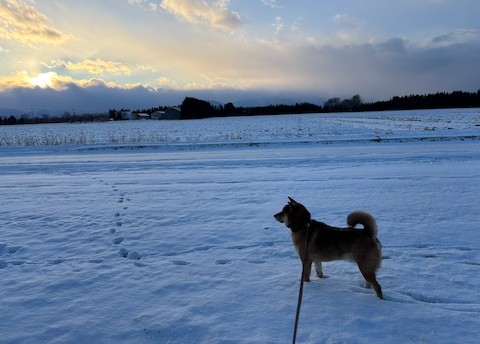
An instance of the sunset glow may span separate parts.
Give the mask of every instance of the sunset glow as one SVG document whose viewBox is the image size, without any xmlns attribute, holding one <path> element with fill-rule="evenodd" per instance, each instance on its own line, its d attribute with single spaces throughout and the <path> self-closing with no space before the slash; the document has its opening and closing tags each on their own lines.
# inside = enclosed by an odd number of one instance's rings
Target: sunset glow
<svg viewBox="0 0 480 344">
<path fill-rule="evenodd" d="M 150 106 L 178 104 L 185 96 L 196 96 L 223 102 L 272 102 L 276 100 L 322 102 L 331 97 L 349 97 L 358 93 L 366 100 L 380 100 L 399 95 L 449 92 L 454 90 L 475 91 L 479 89 L 480 71 L 477 60 L 480 55 L 480 2 L 473 0 L 428 0 L 420 2 L 386 2 L 379 0 L 333 2 L 329 1 L 257 0 L 248 1 L 232 0 L 112 0 L 79 2 L 71 0 L 0 0 L 0 105 L 11 108 L 54 106 L 89 110 L 116 107 Z M 43 92 L 41 97 L 27 91 L 12 97 L 10 93 L 24 88 Z M 56 100 L 47 99 L 47 90 L 62 92 L 65 98 L 49 92 Z"/>
<path fill-rule="evenodd" d="M 42 88 L 52 87 L 53 83 L 52 84 L 52 80 L 56 75 L 56 73 L 52 72 L 48 72 L 46 73 L 42 73 L 35 77 L 29 79 L 30 83 L 34 86 L 36 86 Z"/>
</svg>

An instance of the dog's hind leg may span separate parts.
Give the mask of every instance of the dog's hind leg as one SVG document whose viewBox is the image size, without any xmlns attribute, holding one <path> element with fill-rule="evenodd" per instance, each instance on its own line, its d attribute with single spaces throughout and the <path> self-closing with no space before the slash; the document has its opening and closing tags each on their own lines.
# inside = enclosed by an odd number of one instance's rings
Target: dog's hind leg
<svg viewBox="0 0 480 344">
<path fill-rule="evenodd" d="M 317 275 L 320 278 L 324 277 L 323 276 L 322 264 L 321 261 L 314 261 L 314 263 Z"/>
<path fill-rule="evenodd" d="M 360 266 L 359 267 L 362 274 L 365 279 L 367 288 L 370 284 L 374 289 L 375 291 L 377 296 L 381 299 L 383 299 L 383 293 L 380 284 L 377 282 L 376 277 L 375 271 L 370 271 L 366 270 Z"/>
</svg>

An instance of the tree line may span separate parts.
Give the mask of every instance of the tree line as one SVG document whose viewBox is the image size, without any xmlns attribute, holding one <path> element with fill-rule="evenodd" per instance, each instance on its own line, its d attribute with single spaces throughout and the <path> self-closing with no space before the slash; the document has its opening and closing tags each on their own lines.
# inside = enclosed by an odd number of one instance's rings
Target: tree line
<svg viewBox="0 0 480 344">
<path fill-rule="evenodd" d="M 107 114 L 101 113 L 96 113 L 72 114 L 66 111 L 60 116 L 52 116 L 48 114 L 43 114 L 39 116 L 32 116 L 28 114 L 23 114 L 18 118 L 12 115 L 8 117 L 0 117 L 0 125 L 34 124 L 61 123 L 95 122 L 97 121 L 99 122 L 108 120 Z"/>
<path fill-rule="evenodd" d="M 397 110 L 429 109 L 450 108 L 471 108 L 480 107 L 480 89 L 476 92 L 471 93 L 469 92 L 455 91 L 451 93 L 440 92 L 435 94 L 421 95 L 412 95 L 400 97 L 396 96 L 387 101 L 377 101 L 377 102 L 361 104 L 358 111 L 374 111 Z"/>
<path fill-rule="evenodd" d="M 387 101 L 368 102 L 364 103 L 359 93 L 347 99 L 331 98 L 324 102 L 323 106 L 310 103 L 297 103 L 292 105 L 282 104 L 264 106 L 248 107 L 235 107 L 232 103 L 216 106 L 206 101 L 188 97 L 183 102 L 181 106 L 181 119 L 191 119 L 213 117 L 262 115 L 293 114 L 316 113 L 351 112 L 426 109 L 453 108 L 469 108 L 480 107 L 480 90 L 472 93 L 468 92 L 456 91 L 449 93 L 443 92 L 434 94 L 422 95 L 412 95 L 400 97 L 396 96 Z"/>
<path fill-rule="evenodd" d="M 455 91 L 450 93 L 442 92 L 434 94 L 420 95 L 396 96 L 387 101 L 363 102 L 361 97 L 357 94 L 347 99 L 331 98 L 324 102 L 323 106 L 311 103 L 279 104 L 265 106 L 237 107 L 231 102 L 224 104 L 213 104 L 207 101 L 190 97 L 186 97 L 180 106 L 181 119 L 198 119 L 212 117 L 247 116 L 264 115 L 293 114 L 318 113 L 402 110 L 448 108 L 467 108 L 480 107 L 480 89 L 476 92 Z M 54 123 L 103 121 L 114 120 L 124 120 L 123 112 L 128 110 L 118 110 L 110 109 L 107 113 L 75 114 L 65 112 L 60 116 L 43 115 L 39 117 L 33 117 L 26 114 L 19 118 L 12 116 L 0 118 L 0 125 Z M 156 111 L 165 110 L 169 107 L 162 106 L 158 107 L 133 111 L 150 114 Z"/>
</svg>

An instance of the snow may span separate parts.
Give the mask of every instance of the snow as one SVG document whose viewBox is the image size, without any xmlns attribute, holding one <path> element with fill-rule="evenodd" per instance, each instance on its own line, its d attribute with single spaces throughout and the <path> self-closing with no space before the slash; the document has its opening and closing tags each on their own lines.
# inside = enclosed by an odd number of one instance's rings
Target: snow
<svg viewBox="0 0 480 344">
<path fill-rule="evenodd" d="M 326 278 L 305 284 L 297 343 L 477 343 L 480 330 L 480 212 L 480 109 L 213 119 L 194 121 L 136 122 L 0 127 L 0 195 L 2 202 L 0 209 L 0 343 L 291 343 L 301 268 L 290 241 L 289 230 L 272 218 L 291 196 L 303 203 L 317 220 L 342 227 L 349 212 L 361 208 L 375 215 L 383 248 L 383 264 L 377 276 L 386 298 L 380 301 L 371 290 L 362 288 L 363 281 L 357 267 L 349 262 L 324 263 Z"/>
</svg>

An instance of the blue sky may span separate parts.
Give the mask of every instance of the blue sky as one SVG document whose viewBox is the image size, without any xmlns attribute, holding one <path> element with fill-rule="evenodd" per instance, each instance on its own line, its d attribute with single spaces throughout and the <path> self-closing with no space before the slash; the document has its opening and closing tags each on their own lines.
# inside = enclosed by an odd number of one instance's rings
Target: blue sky
<svg viewBox="0 0 480 344">
<path fill-rule="evenodd" d="M 82 0 L 0 0 L 0 108 L 45 109 L 75 109 L 79 111 L 103 111 L 109 108 L 145 108 L 150 106 L 179 104 L 186 95 L 242 105 L 284 100 L 317 102 L 321 104 L 330 97 L 346 98 L 358 93 L 365 101 L 383 100 L 398 95 L 431 93 L 456 90 L 477 91 L 480 86 L 480 1 L 476 0 L 233 0 Z"/>
</svg>

